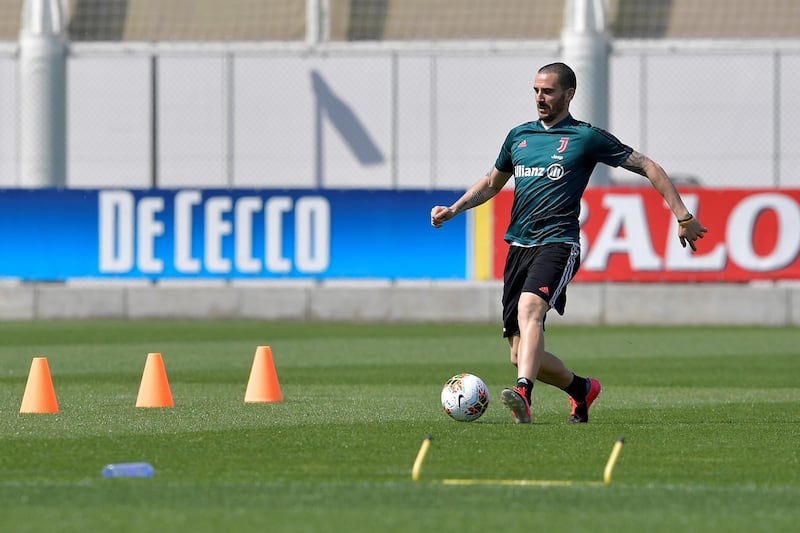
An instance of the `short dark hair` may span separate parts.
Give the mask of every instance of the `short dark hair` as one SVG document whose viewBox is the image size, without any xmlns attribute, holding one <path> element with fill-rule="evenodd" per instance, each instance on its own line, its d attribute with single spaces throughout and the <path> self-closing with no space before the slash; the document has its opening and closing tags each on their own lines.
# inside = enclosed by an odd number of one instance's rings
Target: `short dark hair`
<svg viewBox="0 0 800 533">
<path fill-rule="evenodd" d="M 570 88 L 575 89 L 577 84 L 576 80 L 576 76 L 573 70 L 567 65 L 561 62 L 554 62 L 546 65 L 540 68 L 538 72 L 541 73 L 553 73 L 557 74 L 560 86 L 565 90 Z"/>
</svg>

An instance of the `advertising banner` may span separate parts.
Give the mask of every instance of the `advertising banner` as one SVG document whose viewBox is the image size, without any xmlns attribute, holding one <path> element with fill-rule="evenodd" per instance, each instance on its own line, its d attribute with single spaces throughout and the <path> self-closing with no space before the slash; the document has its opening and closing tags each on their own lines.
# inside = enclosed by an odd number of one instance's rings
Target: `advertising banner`
<svg viewBox="0 0 800 533">
<path fill-rule="evenodd" d="M 624 188 L 620 187 L 587 189 L 581 209 L 581 226 L 582 264 L 575 281 L 656 282 L 688 282 L 692 281 L 735 282 L 800 279 L 800 190 L 706 189 L 682 189 L 681 194 L 689 210 L 697 216 L 708 229 L 706 236 L 697 242 L 697 251 L 692 253 L 689 247 L 682 248 L 678 238 L 678 227 L 675 218 L 658 193 L 648 186 Z M 513 199 L 513 192 L 505 189 L 493 201 L 492 227 L 493 247 L 493 277 L 501 280 L 507 247 L 503 239 Z"/>
<path fill-rule="evenodd" d="M 507 246 L 503 239 L 514 193 L 504 189 L 492 202 L 455 218 L 437 230 L 430 227 L 429 212 L 433 205 L 450 205 L 464 191 L 175 189 L 44 190 L 0 189 L 0 277 L 44 282 L 86 278 L 115 279 L 385 279 L 438 280 L 501 279 Z M 686 189 L 680 191 L 688 207 L 710 230 L 697 244 L 697 253 L 680 246 L 675 219 L 657 192 L 646 186 L 587 189 L 582 205 L 581 222 L 582 265 L 575 281 L 598 282 L 737 282 L 800 279 L 800 190 Z"/>
<path fill-rule="evenodd" d="M 0 244 L 0 277 L 37 281 L 55 281 L 73 278 L 200 278 L 225 279 L 294 278 L 327 279 L 467 279 L 470 268 L 467 255 L 467 217 L 459 217 L 437 232 L 431 228 L 429 215 L 432 205 L 452 201 L 453 191 L 332 190 L 221 190 L 213 189 L 151 190 L 31 190 L 9 189 L 0 191 L 0 227 L 4 236 Z"/>
</svg>

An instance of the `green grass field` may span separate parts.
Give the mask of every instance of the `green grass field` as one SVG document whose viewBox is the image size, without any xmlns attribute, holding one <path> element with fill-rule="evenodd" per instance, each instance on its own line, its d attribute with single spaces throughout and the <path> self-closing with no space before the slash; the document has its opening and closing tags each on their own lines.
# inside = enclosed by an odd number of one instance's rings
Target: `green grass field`
<svg viewBox="0 0 800 533">
<path fill-rule="evenodd" d="M 548 326 L 548 349 L 560 355 L 575 372 L 600 378 L 604 387 L 587 425 L 569 425 L 565 393 L 540 384 L 534 391 L 534 425 L 516 426 L 498 400 L 500 390 L 515 380 L 497 327 L 469 325 L 370 325 L 233 322 L 90 322 L 0 323 L 0 531 L 382 531 L 682 531 L 791 531 L 800 521 L 800 331 L 796 328 L 607 328 Z M 488 412 L 476 423 L 450 421 L 438 405 L 441 386 L 452 373 L 472 372 L 486 380 L 493 397 Z M 256 346 L 270 345 L 284 398 L 282 403 L 245 404 L 243 398 Z M 60 408 L 57 414 L 18 414 L 33 356 L 47 357 Z M 147 352 L 162 352 L 176 407 L 146 410 L 134 407 Z M 105 479 L 99 474 L 104 463 L 150 461 L 157 473 L 151 479 Z M 445 486 L 446 478 L 561 480 L 576 482 L 573 486 Z M 599 481 L 616 438 L 626 437 L 609 486 L 581 485 L 585 481 Z M 434 436 L 418 482 L 411 480 L 411 467 L 426 434 Z"/>
</svg>

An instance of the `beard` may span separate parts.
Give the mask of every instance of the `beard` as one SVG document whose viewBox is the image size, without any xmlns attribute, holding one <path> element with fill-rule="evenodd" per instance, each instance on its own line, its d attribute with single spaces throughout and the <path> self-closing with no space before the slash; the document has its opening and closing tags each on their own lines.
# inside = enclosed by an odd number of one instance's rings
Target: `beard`
<svg viewBox="0 0 800 533">
<path fill-rule="evenodd" d="M 550 122 L 561 114 L 567 107 L 566 95 L 561 96 L 558 100 L 554 100 L 551 104 L 542 106 L 537 104 L 537 109 L 540 120 L 546 122 Z"/>
</svg>

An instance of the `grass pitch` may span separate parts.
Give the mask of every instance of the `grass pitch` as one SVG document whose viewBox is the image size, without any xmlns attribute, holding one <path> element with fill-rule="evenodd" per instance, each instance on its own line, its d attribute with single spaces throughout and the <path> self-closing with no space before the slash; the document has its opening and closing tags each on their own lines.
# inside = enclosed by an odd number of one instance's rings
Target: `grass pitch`
<svg viewBox="0 0 800 533">
<path fill-rule="evenodd" d="M 598 377 L 605 386 L 586 425 L 568 425 L 568 405 L 564 393 L 539 383 L 534 391 L 533 425 L 517 427 L 499 402 L 499 391 L 516 377 L 497 327 L 469 325 L 394 325 L 160 321 L 156 322 L 33 322 L 0 324 L 0 531 L 44 531 L 499 531 L 522 527 L 543 531 L 789 531 L 800 521 L 800 331 L 796 328 L 582 328 L 548 325 L 548 349 L 560 355 L 577 373 Z M 446 378 L 465 370 L 485 379 L 493 396 L 488 412 L 476 423 L 457 423 L 440 411 L 439 392 Z M 244 404 L 243 398 L 256 346 L 270 345 L 284 398 L 280 404 Z M 57 414 L 18 414 L 32 357 L 47 356 L 60 410 Z M 162 352 L 176 407 L 144 410 L 134 407 L 147 352 Z M 151 479 L 103 479 L 99 473 L 105 463 L 150 461 L 157 474 Z M 442 479 L 554 479 L 577 483 L 564 486 L 444 485 Z M 582 481 L 599 481 L 615 440 L 622 435 L 626 438 L 609 486 L 581 485 Z M 411 480 L 412 465 L 425 435 L 434 435 L 417 482 Z"/>
</svg>

